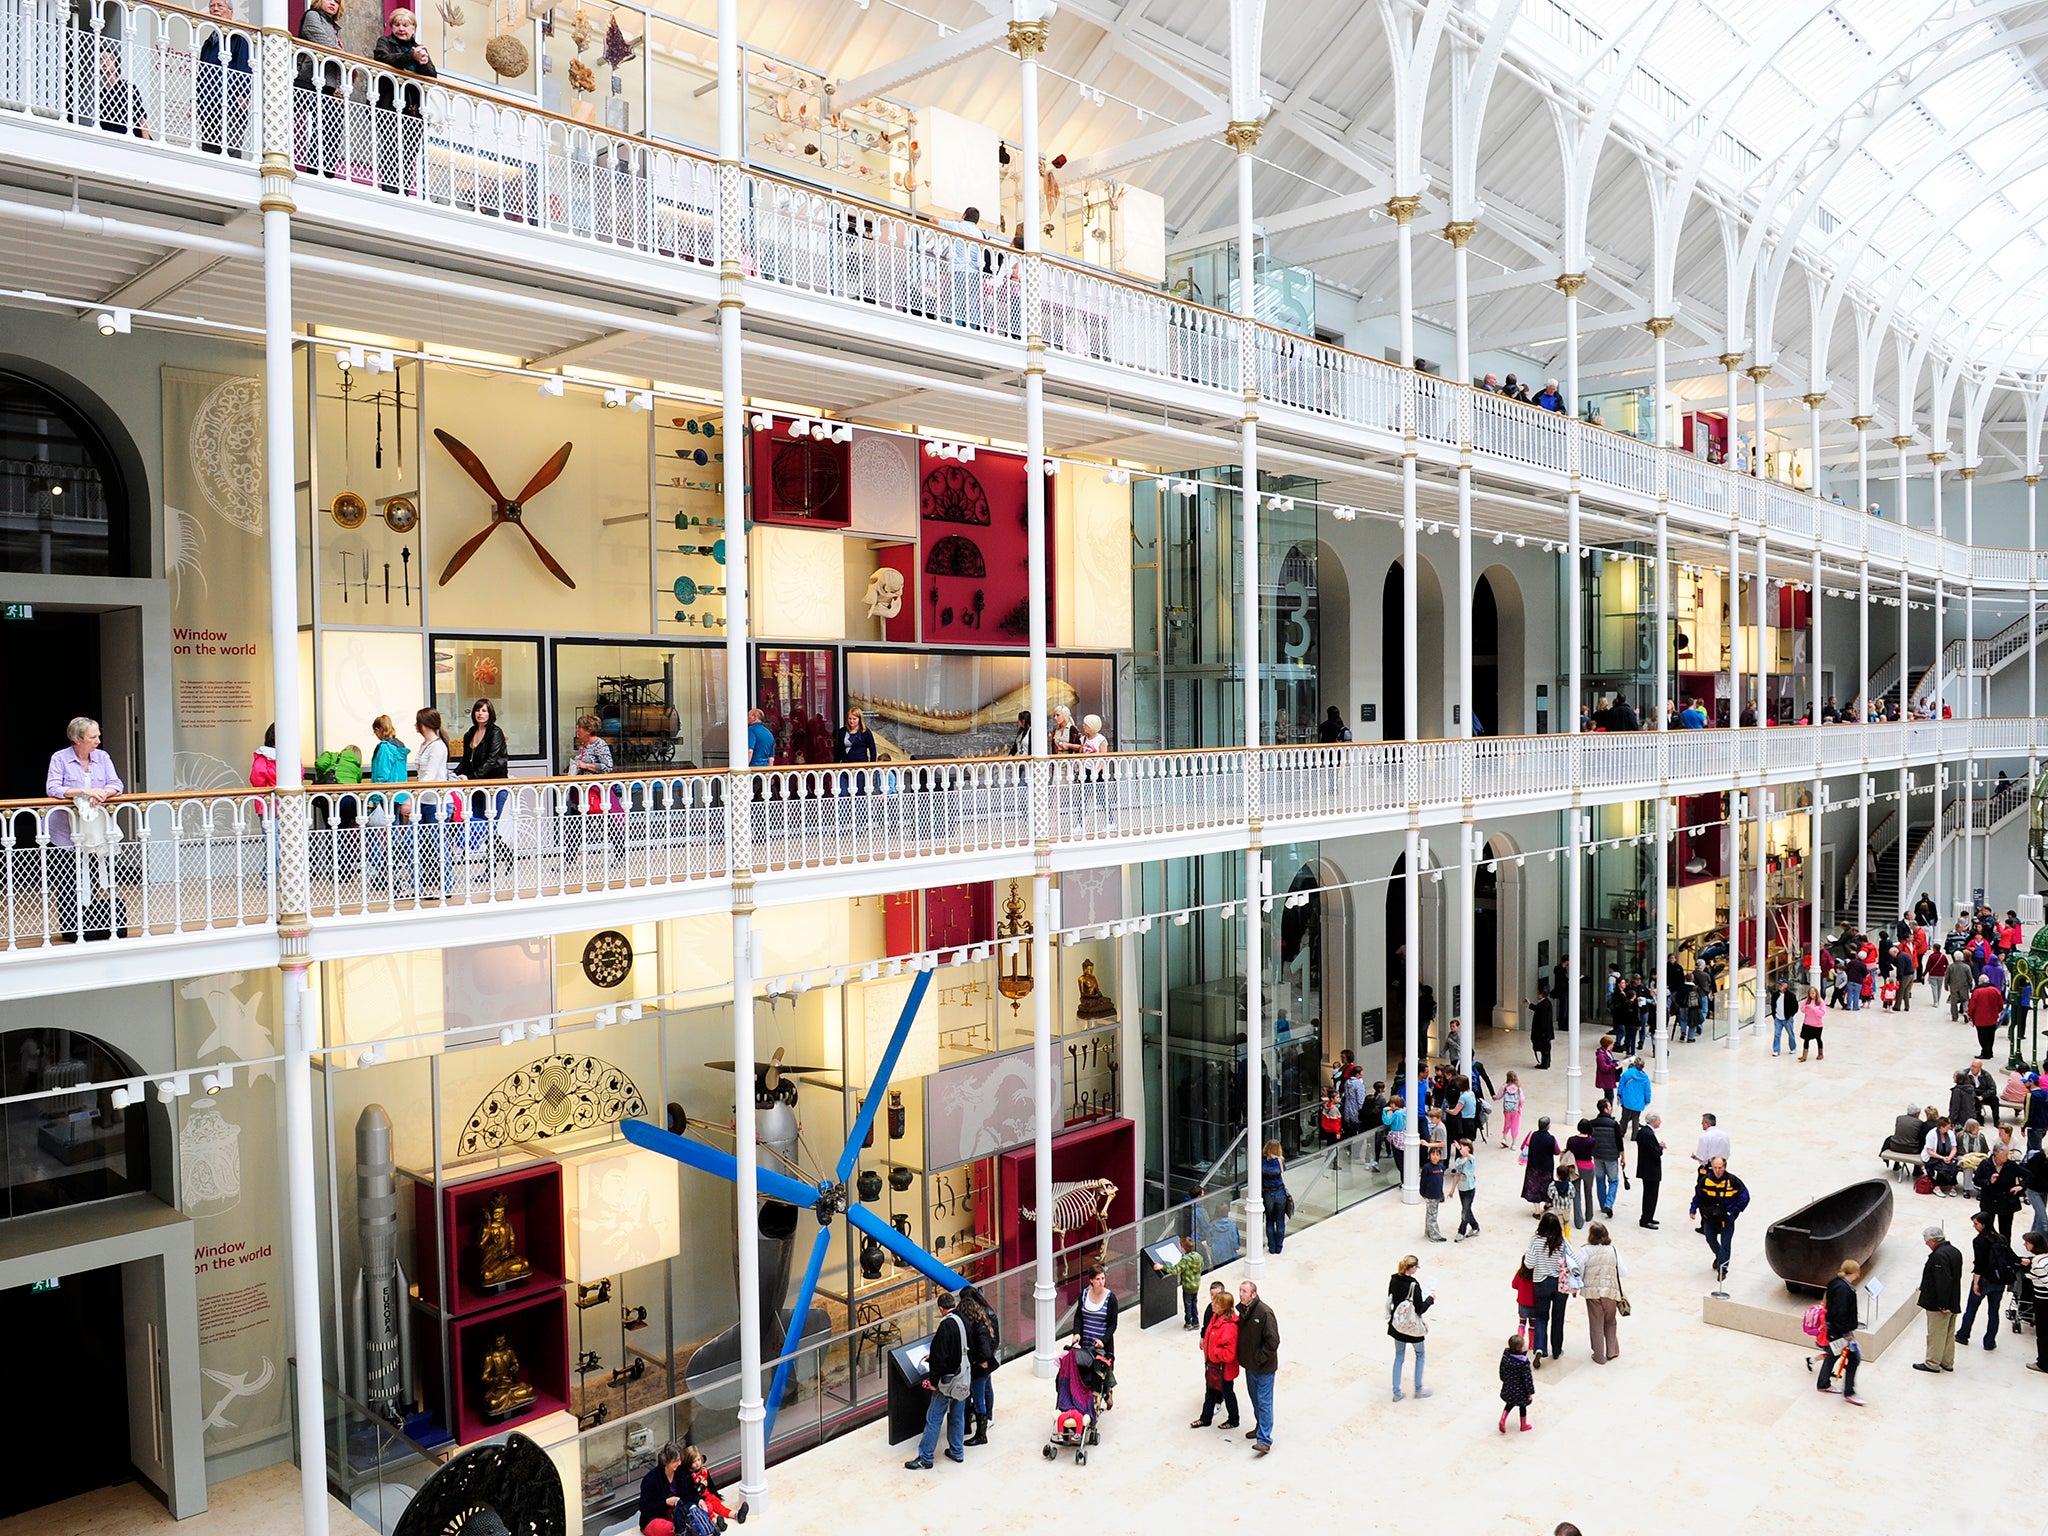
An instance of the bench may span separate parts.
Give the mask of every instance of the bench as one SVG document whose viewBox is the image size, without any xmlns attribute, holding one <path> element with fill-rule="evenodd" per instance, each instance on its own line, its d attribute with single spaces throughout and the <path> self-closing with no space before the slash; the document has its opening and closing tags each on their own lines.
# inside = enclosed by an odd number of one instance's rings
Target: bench
<svg viewBox="0 0 2048 1536">
<path fill-rule="evenodd" d="M 1880 1149 L 1880 1160 L 1887 1165 L 1895 1179 L 1903 1179 L 1910 1175 L 1915 1176 L 1925 1170 L 1921 1154 L 1898 1151 L 1888 1145 Z"/>
</svg>

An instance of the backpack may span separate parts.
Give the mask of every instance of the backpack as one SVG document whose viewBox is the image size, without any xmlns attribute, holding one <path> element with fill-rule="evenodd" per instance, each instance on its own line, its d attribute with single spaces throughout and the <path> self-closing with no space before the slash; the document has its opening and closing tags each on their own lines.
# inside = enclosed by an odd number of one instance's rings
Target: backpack
<svg viewBox="0 0 2048 1536">
<path fill-rule="evenodd" d="M 1801 1326 L 1802 1332 L 1817 1342 L 1823 1341 L 1826 1336 L 1826 1301 L 1817 1301 L 1807 1308 L 1802 1317 Z"/>
<path fill-rule="evenodd" d="M 960 1326 L 963 1335 L 960 1365 L 953 1373 L 943 1378 L 935 1378 L 932 1383 L 934 1389 L 940 1396 L 953 1400 L 963 1400 L 968 1397 L 971 1387 L 971 1372 L 966 1344 L 967 1332 L 964 1322 L 953 1315 L 949 1315 L 939 1323 L 942 1328 L 950 1324 Z"/>
</svg>

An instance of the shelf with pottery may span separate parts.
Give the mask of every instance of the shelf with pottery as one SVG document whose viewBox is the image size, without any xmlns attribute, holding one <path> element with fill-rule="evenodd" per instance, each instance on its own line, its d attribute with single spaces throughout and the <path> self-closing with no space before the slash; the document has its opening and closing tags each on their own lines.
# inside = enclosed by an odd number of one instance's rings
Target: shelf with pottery
<svg viewBox="0 0 2048 1536">
<path fill-rule="evenodd" d="M 912 169 L 913 113 L 909 107 L 873 97 L 826 112 L 821 75 L 753 54 L 747 72 L 747 149 L 764 168 L 844 187 L 867 199 L 908 207 Z"/>
</svg>

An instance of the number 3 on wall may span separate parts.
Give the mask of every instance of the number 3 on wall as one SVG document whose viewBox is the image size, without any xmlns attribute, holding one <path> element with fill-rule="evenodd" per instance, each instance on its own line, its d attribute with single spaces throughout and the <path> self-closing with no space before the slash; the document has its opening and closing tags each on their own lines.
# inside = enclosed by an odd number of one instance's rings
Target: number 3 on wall
<svg viewBox="0 0 2048 1536">
<path fill-rule="evenodd" d="M 1311 642 L 1311 632 L 1306 620 L 1308 605 L 1305 587 L 1298 580 L 1288 582 L 1280 593 L 1283 599 L 1291 598 L 1294 604 L 1293 611 L 1282 617 L 1289 628 L 1289 634 L 1284 644 L 1284 656 L 1290 660 L 1306 656 Z"/>
</svg>

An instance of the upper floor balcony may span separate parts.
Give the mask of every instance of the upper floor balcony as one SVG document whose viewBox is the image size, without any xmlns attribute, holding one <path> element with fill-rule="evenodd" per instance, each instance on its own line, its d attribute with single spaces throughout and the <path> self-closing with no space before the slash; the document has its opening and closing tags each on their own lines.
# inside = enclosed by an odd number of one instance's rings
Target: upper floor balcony
<svg viewBox="0 0 2048 1536">
<path fill-rule="evenodd" d="M 1255 392 L 1264 453 L 1272 464 L 1330 465 L 1333 454 L 1390 465 L 1411 442 L 1441 506 L 1447 472 L 1467 462 L 1483 482 L 1554 496 L 1567 490 L 1643 517 L 1668 509 L 1682 532 L 1768 536 L 1775 549 L 1986 589 L 2029 589 L 2048 569 L 2048 554 L 1969 546 L 1627 436 L 1180 298 L 1083 265 L 969 238 L 877 201 L 748 166 L 723 167 L 687 144 L 599 128 L 486 90 L 404 74 L 279 38 L 289 56 L 266 70 L 261 35 L 175 8 L 97 1 L 82 13 L 10 0 L 0 3 L 0 158 L 38 167 L 57 163 L 95 185 L 180 191 L 223 210 L 255 206 L 260 132 L 268 119 L 297 170 L 298 225 L 348 243 L 372 239 L 425 264 L 470 257 L 484 228 L 506 279 L 547 292 L 561 276 L 664 300 L 664 329 L 703 325 L 716 306 L 718 266 L 729 255 L 744 276 L 750 324 L 786 337 L 830 337 L 845 354 L 945 360 L 969 371 L 936 379 L 928 401 L 942 415 L 948 382 L 969 394 L 1016 372 L 1028 331 L 1044 339 L 1049 397 L 1099 413 L 1052 423 L 1049 449 L 1080 452 L 1103 438 L 1099 411 L 1228 421 Z M 380 284 L 416 279 L 364 266 L 364 325 L 375 319 Z M 962 430 L 989 431 L 987 403 L 962 396 Z M 802 369 L 769 370 L 774 389 L 801 388 Z M 282 111 L 265 113 L 269 89 L 287 95 Z M 329 278 L 347 257 L 314 257 Z M 655 124 L 689 115 L 649 110 Z"/>
<path fill-rule="evenodd" d="M 1199 854 L 1245 847 L 1255 825 L 1266 842 L 1354 835 L 1627 800 L 1695 794 L 1964 759 L 2029 758 L 2048 746 L 2048 720 L 1988 718 L 1941 722 L 1545 736 L 1120 754 L 1089 758 L 952 760 L 737 772 L 675 772 L 500 781 L 485 786 L 362 785 L 308 789 L 300 807 L 258 791 L 115 799 L 111 825 L 74 835 L 71 813 L 46 801 L 8 803 L 0 843 L 0 995 L 23 995 L 277 963 L 279 913 L 305 914 L 315 959 L 529 933 L 569 904 L 582 925 L 728 909 L 738 884 L 769 904 L 1029 874 Z"/>
</svg>

